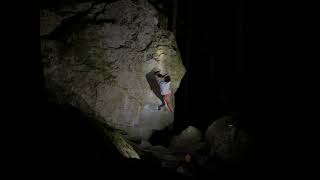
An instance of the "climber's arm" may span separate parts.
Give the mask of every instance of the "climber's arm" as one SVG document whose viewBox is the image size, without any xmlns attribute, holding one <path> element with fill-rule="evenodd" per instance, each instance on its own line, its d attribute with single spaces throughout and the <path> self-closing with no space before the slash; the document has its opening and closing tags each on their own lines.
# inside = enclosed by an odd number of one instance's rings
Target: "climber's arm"
<svg viewBox="0 0 320 180">
<path fill-rule="evenodd" d="M 158 76 L 159 77 L 164 77 L 168 75 L 168 74 L 163 75 L 159 73 Z"/>
</svg>

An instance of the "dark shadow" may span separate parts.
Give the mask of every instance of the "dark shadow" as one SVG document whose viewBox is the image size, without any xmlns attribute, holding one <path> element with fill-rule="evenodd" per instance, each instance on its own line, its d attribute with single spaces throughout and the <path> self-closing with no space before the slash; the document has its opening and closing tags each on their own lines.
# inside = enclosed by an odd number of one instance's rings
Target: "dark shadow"
<svg viewBox="0 0 320 180">
<path fill-rule="evenodd" d="M 187 91 L 186 93 L 187 87 L 187 73 L 189 72 L 186 72 L 186 73 L 183 77 L 177 90 L 175 94 L 175 109 L 173 125 L 173 134 L 176 135 L 180 134 L 180 133 L 190 125 L 196 124 L 191 122 L 193 119 L 188 118 L 188 100 Z"/>
<path fill-rule="evenodd" d="M 165 146 L 163 147 L 168 147 L 170 144 L 171 139 L 172 135 L 171 131 L 169 127 L 167 127 L 161 130 L 154 130 L 151 137 L 150 137 L 149 141 L 153 146 L 160 145 Z"/>
<path fill-rule="evenodd" d="M 153 71 L 150 71 L 150 72 L 146 74 L 146 78 L 149 85 L 154 94 L 161 100 L 162 104 L 158 106 L 158 110 L 160 110 L 161 107 L 165 106 L 165 104 L 162 94 L 161 96 L 161 92 L 160 87 L 158 83 L 155 75 Z"/>
<path fill-rule="evenodd" d="M 104 137 L 104 135 L 90 118 L 78 109 L 68 105 L 63 105 L 51 103 L 47 103 L 43 109 L 46 110 L 44 119 L 50 122 L 50 132 L 47 127 L 43 127 L 47 133 L 50 133 L 50 136 L 46 136 L 44 142 L 48 144 L 49 152 L 44 152 L 46 155 L 44 160 L 50 163 L 51 166 L 49 172 L 58 175 L 71 175 L 74 177 L 84 177 L 88 176 L 107 177 L 115 177 L 125 179 L 129 173 L 131 177 L 140 178 L 152 178 L 148 173 L 136 173 L 143 169 L 153 174 L 158 174 L 163 178 L 169 177 L 175 174 L 162 168 L 160 162 L 149 155 L 148 157 L 143 156 L 143 159 L 139 160 L 135 159 L 127 159 L 123 157 L 109 139 Z M 52 168 L 54 171 L 50 172 Z"/>
</svg>

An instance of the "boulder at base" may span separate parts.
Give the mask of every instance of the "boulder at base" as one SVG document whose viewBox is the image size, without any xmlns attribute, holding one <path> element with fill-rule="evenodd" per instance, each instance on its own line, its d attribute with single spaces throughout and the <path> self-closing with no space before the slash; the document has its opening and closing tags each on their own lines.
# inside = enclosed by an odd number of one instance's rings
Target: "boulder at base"
<svg viewBox="0 0 320 180">
<path fill-rule="evenodd" d="M 178 135 L 173 137 L 170 144 L 170 149 L 177 152 L 195 152 L 201 148 L 202 146 L 202 135 L 200 131 L 196 128 L 192 126 L 189 126 L 189 127 L 182 131 L 181 134 Z"/>
<path fill-rule="evenodd" d="M 249 146 L 251 142 L 250 137 L 243 131 L 235 126 L 232 122 L 234 122 L 231 116 L 225 116 L 213 122 L 208 128 L 205 135 L 205 143 L 210 152 L 210 156 L 218 156 L 226 160 L 238 160 L 245 157 Z"/>
</svg>

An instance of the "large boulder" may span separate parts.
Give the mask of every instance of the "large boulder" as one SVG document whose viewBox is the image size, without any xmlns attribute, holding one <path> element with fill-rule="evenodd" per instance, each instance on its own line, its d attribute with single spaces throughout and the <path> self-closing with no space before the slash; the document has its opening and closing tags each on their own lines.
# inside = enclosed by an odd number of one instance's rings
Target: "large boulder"
<svg viewBox="0 0 320 180">
<path fill-rule="evenodd" d="M 238 160 L 244 158 L 247 152 L 248 152 L 248 148 L 251 142 L 250 138 L 244 131 L 240 129 L 235 126 L 235 120 L 230 116 L 225 116 L 219 119 L 218 119 L 211 124 L 208 128 L 205 135 L 205 143 L 210 152 L 210 156 L 217 156 L 225 160 Z"/>
<path fill-rule="evenodd" d="M 182 131 L 181 134 L 178 135 L 173 137 L 169 146 L 171 150 L 178 152 L 195 152 L 201 148 L 203 143 L 202 142 L 202 136 L 201 131 L 196 128 L 192 126 L 189 126 L 189 127 Z"/>
<path fill-rule="evenodd" d="M 158 12 L 145 0 L 138 1 L 120 0 L 110 3 L 102 2 L 75 6 L 79 9 L 62 8 L 61 12 L 50 12 L 46 10 L 45 17 L 40 17 L 40 35 L 47 35 L 40 38 L 42 59 L 44 66 L 44 71 L 47 87 L 57 102 L 69 104 L 87 113 L 95 116 L 110 126 L 125 131 L 128 137 L 138 137 L 147 140 L 151 135 L 153 130 L 161 130 L 173 122 L 174 116 L 165 107 L 158 111 L 158 107 L 161 103 L 160 96 L 155 92 L 150 78 L 152 74 L 151 70 L 156 67 L 171 75 L 172 79 L 171 87 L 173 94 L 175 93 L 185 72 L 174 36 L 171 32 L 158 27 Z M 51 22 L 43 21 L 44 18 L 51 19 Z M 174 105 L 174 95 L 172 98 Z"/>
</svg>

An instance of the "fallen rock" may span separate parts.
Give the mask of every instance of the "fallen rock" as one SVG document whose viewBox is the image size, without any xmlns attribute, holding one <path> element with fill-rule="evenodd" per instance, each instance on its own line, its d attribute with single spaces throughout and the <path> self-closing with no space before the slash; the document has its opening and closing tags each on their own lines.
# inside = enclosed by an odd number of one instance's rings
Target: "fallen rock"
<svg viewBox="0 0 320 180">
<path fill-rule="evenodd" d="M 196 128 L 192 126 L 189 126 L 189 127 L 182 131 L 181 134 L 178 135 L 173 137 L 170 144 L 170 149 L 177 152 L 194 152 L 201 148 L 203 143 L 201 142 L 202 138 L 202 135 L 200 131 Z"/>
<path fill-rule="evenodd" d="M 234 121 L 231 116 L 225 116 L 213 122 L 208 128 L 205 135 L 205 143 L 208 148 L 210 152 L 210 156 L 215 156 L 217 155 L 223 159 L 228 160 L 237 159 L 241 159 L 245 154 L 248 148 L 250 142 L 250 138 L 245 132 L 233 125 Z"/>
</svg>

